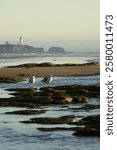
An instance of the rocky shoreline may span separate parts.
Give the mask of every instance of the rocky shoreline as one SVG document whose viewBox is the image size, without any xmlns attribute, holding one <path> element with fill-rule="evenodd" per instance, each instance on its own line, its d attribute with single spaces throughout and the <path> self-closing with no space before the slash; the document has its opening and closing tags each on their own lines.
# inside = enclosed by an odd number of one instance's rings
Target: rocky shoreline
<svg viewBox="0 0 117 150">
<path fill-rule="evenodd" d="M 0 107 L 12 107 L 21 108 L 25 110 L 18 110 L 9 112 L 5 112 L 6 115 L 23 115 L 27 116 L 34 115 L 38 115 L 39 117 L 31 118 L 28 120 L 19 121 L 19 123 L 28 124 L 39 124 L 44 126 L 36 129 L 44 132 L 59 131 L 74 131 L 73 136 L 100 136 L 100 125 L 99 121 L 100 115 L 81 116 L 83 115 L 72 115 L 73 114 L 80 112 L 87 112 L 92 110 L 101 109 L 99 104 L 93 104 L 87 103 L 93 98 L 100 99 L 100 85 L 74 85 L 67 85 L 48 87 L 41 87 L 40 89 L 32 88 L 20 88 L 4 89 L 13 93 L 10 98 L 0 98 Z M 9 68 L 3 68 L 3 74 L 1 73 L 0 79 L 0 83 L 15 83 L 23 81 L 23 77 L 29 77 L 32 72 L 36 72 L 36 77 L 43 75 L 47 75 L 50 69 L 52 74 L 59 76 L 59 74 L 62 75 L 73 76 L 73 74 L 77 76 L 82 74 L 85 75 L 90 75 L 99 74 L 99 64 L 92 63 L 80 64 L 59 64 L 43 63 L 41 64 L 25 64 L 17 66 L 7 67 Z M 44 114 L 50 110 L 43 108 L 43 106 L 49 107 L 52 106 L 60 106 L 63 110 L 67 109 L 68 113 L 70 110 L 71 115 L 65 115 L 57 117 L 41 117 L 39 115 Z M 43 125 L 57 125 L 57 127 L 52 127 L 47 127 Z M 69 127 L 62 127 L 58 125 L 69 125 Z M 69 107 L 73 105 L 79 106 L 74 108 Z M 45 74 L 41 74 L 42 72 L 46 72 Z M 7 72 L 9 73 L 7 76 Z M 53 74 L 52 72 L 53 69 Z"/>
<path fill-rule="evenodd" d="M 12 93 L 13 97 L 9 98 L 0 98 L 0 106 L 5 106 L 22 107 L 28 107 L 37 108 L 37 106 L 44 105 L 56 104 L 60 104 L 85 103 L 89 101 L 91 97 L 99 98 L 100 94 L 100 89 L 99 85 L 62 85 L 64 86 L 48 87 L 44 87 L 39 89 L 39 90 L 31 88 L 27 89 L 7 89 L 8 91 L 12 91 Z"/>
<path fill-rule="evenodd" d="M 63 85 L 65 86 L 45 87 L 39 89 L 39 90 L 31 88 L 27 89 L 7 89 L 8 91 L 12 91 L 13 93 L 12 92 L 13 97 L 9 98 L 0 98 L 0 106 L 3 107 L 26 107 L 26 109 L 24 110 L 19 110 L 10 112 L 6 112 L 5 114 L 10 115 L 40 115 L 45 113 L 50 110 L 43 109 L 42 105 L 47 107 L 52 105 L 58 105 L 64 108 L 64 107 L 73 112 L 86 111 L 94 110 L 100 108 L 100 105 L 88 104 L 86 103 L 89 102 L 91 98 L 99 98 L 100 96 L 100 86 L 98 85 Z M 44 132 L 59 131 L 74 131 L 73 135 L 76 136 L 100 136 L 100 116 L 98 115 L 91 115 L 86 117 L 82 116 L 72 115 L 65 115 L 67 116 L 53 117 L 41 117 L 31 118 L 28 120 L 24 121 L 20 121 L 20 123 L 31 124 L 40 124 L 45 125 L 43 124 L 50 125 L 55 125 L 66 124 L 70 126 L 68 128 L 64 127 L 49 127 L 51 128 L 45 127 L 40 127 L 36 129 Z M 72 104 L 79 104 L 80 107 L 75 108 L 70 108 L 71 103 Z M 74 120 L 79 117 L 79 121 Z M 80 106 L 80 104 L 85 104 L 82 106 L 83 105 Z"/>
</svg>

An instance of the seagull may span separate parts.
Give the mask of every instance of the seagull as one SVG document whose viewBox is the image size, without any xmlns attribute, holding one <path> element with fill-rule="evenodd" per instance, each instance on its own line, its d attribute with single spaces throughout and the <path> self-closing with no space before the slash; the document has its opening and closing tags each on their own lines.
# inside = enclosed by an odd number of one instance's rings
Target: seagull
<svg viewBox="0 0 117 150">
<path fill-rule="evenodd" d="M 33 84 L 31 85 L 33 86 L 35 82 L 35 75 L 32 75 L 29 79 L 29 83 Z"/>
<path fill-rule="evenodd" d="M 47 83 L 51 83 L 53 79 L 52 76 L 52 75 L 48 77 L 44 77 L 42 81 L 41 82 Z"/>
</svg>

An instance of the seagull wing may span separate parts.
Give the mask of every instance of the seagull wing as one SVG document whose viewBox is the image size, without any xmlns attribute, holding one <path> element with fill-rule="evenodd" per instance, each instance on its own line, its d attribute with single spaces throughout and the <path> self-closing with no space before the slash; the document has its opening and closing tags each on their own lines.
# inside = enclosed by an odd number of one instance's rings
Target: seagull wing
<svg viewBox="0 0 117 150">
<path fill-rule="evenodd" d="M 29 78 L 29 83 L 32 83 L 32 78 Z"/>
<path fill-rule="evenodd" d="M 43 82 L 48 82 L 48 77 L 44 77 L 42 81 Z"/>
</svg>

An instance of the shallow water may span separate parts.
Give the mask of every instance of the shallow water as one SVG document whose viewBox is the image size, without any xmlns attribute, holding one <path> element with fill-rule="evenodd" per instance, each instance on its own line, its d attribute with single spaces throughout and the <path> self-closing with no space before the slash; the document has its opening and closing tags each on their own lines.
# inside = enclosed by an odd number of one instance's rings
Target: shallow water
<svg viewBox="0 0 117 150">
<path fill-rule="evenodd" d="M 75 132 L 73 131 L 63 131 L 43 132 L 38 130 L 35 128 L 44 127 L 68 127 L 71 125 L 62 124 L 64 125 L 52 125 L 24 124 L 18 122 L 20 121 L 27 120 L 31 118 L 38 117 L 58 117 L 60 116 L 72 114 L 72 115 L 81 116 L 79 115 L 85 116 L 95 114 L 99 114 L 99 110 L 90 111 L 86 112 L 73 112 L 72 109 L 73 108 L 79 107 L 75 105 L 71 105 L 69 106 L 67 105 L 65 109 L 65 107 L 57 106 L 52 106 L 48 107 L 43 105 L 42 109 L 47 110 L 46 113 L 39 115 L 32 115 L 28 116 L 24 115 L 13 115 L 3 114 L 6 112 L 10 111 L 21 110 L 21 108 L 13 108 L 12 107 L 6 108 L 1 108 L 0 114 L 1 118 L 0 131 L 0 147 L 4 150 L 10 149 L 11 150 L 38 150 L 64 150 L 62 149 L 70 150 L 74 149 L 75 150 L 99 150 L 99 140 L 101 140 L 97 137 L 78 137 L 71 135 Z M 26 109 L 24 108 L 22 108 L 22 109 Z"/>
<path fill-rule="evenodd" d="M 96 137 L 78 137 L 71 135 L 75 132 L 73 131 L 57 131 L 45 132 L 37 130 L 37 128 L 42 127 L 65 127 L 67 128 L 72 126 L 64 124 L 63 125 L 59 125 L 27 124 L 19 123 L 19 121 L 23 121 L 28 120 L 31 118 L 38 117 L 58 117 L 66 115 L 74 115 L 77 117 L 74 121 L 86 116 L 100 113 L 100 110 L 98 109 L 87 111 L 82 111 L 84 110 L 78 111 L 74 110 L 74 108 L 78 108 L 85 105 L 86 103 L 82 103 L 84 104 L 70 105 L 63 105 L 41 106 L 40 109 L 45 110 L 46 110 L 46 112 L 42 114 L 38 115 L 13 115 L 5 114 L 5 112 L 20 110 L 24 110 L 27 108 L 4 107 L 0 107 L 0 150 L 56 150 L 99 150 L 100 144 L 100 138 Z M 15 58 L 16 57 L 12 58 L 12 57 L 7 59 L 3 58 L 0 59 L 0 68 L 2 67 L 22 64 L 27 63 L 34 63 L 51 62 L 56 64 L 58 63 L 62 64 L 63 63 L 85 63 L 91 61 L 99 61 L 99 54 L 97 57 L 97 53 L 84 53 L 80 53 L 76 55 L 72 54 L 67 55 L 59 56 L 44 56 L 31 57 Z M 45 84 L 41 83 L 42 78 L 36 78 L 36 82 L 34 86 L 34 88 L 35 88 L 39 89 L 40 87 L 53 86 L 64 85 L 77 84 L 88 85 L 95 84 L 99 84 L 100 76 L 88 76 L 84 77 L 81 76 L 77 77 L 54 77 L 52 83 L 48 85 L 49 84 Z M 29 78 L 25 78 L 23 82 L 18 83 L 14 84 L 12 83 L 10 84 L 0 83 L 0 98 L 6 98 L 12 96 L 12 92 L 10 92 L 4 89 L 13 88 L 28 88 L 32 86 L 28 83 Z M 97 99 L 92 98 L 88 103 L 97 105 L 101 102 Z"/>
<path fill-rule="evenodd" d="M 37 130 L 37 128 L 42 127 L 65 127 L 67 128 L 72 126 L 64 124 L 62 125 L 58 125 L 28 124 L 19 123 L 19 121 L 23 121 L 28 120 L 31 118 L 38 117 L 58 117 L 66 115 L 74 115 L 77 117 L 74 121 L 86 116 L 100 113 L 100 110 L 98 109 L 86 111 L 82 110 L 78 111 L 74 110 L 74 108 L 78 108 L 85 105 L 86 103 L 79 104 L 81 103 L 73 105 L 60 105 L 42 106 L 39 108 L 46 111 L 45 113 L 38 115 L 13 115 L 5 114 L 5 112 L 13 111 L 18 110 L 23 110 L 27 108 L 4 107 L 0 107 L 0 149 L 3 150 L 8 150 L 6 149 L 13 150 L 99 150 L 100 144 L 100 138 L 98 137 L 78 137 L 71 135 L 75 132 L 73 131 L 56 131 L 46 132 Z M 87 85 L 92 84 L 99 84 L 99 76 L 88 76 L 84 77 L 80 76 L 82 77 L 54 77 L 53 82 L 49 85 L 41 83 L 42 78 L 37 78 L 34 86 L 35 88 L 39 88 L 45 86 L 51 86 L 75 84 L 83 84 Z M 5 91 L 5 89 L 10 88 L 27 88 L 32 86 L 28 84 L 28 78 L 25 78 L 25 81 L 19 83 L 13 84 L 7 84 L 1 83 L 0 86 L 0 97 L 2 92 L 2 97 L 7 97 L 9 93 L 8 91 Z M 93 98 L 88 102 L 88 104 L 94 104 L 96 105 L 100 103 L 99 99 Z"/>
<path fill-rule="evenodd" d="M 99 84 L 100 76 L 98 75 L 94 76 L 87 76 L 71 77 L 53 77 L 53 79 L 52 83 L 48 84 L 43 83 L 41 82 L 42 78 L 36 78 L 36 81 L 34 85 L 35 86 L 33 87 L 38 89 L 42 87 L 53 86 L 69 85 L 75 84 L 88 85 L 95 84 Z M 11 93 L 12 95 L 12 92 L 5 91 L 4 89 L 19 88 L 28 88 L 32 86 L 32 85 L 28 83 L 29 78 L 24 78 L 24 81 L 19 83 L 0 83 L 0 98 L 10 97 L 9 93 L 10 94 Z"/>
<path fill-rule="evenodd" d="M 7 141 L 2 140 L 1 146 L 2 150 L 8 150 L 6 149 L 13 150 L 51 150 L 73 150 L 71 149 L 76 150 L 99 150 L 99 138 L 91 137 L 78 137 L 72 136 L 71 137 L 72 133 L 71 131 L 64 132 L 66 131 L 60 132 L 50 132 L 46 133 L 39 131 L 38 131 L 34 129 L 30 126 L 26 127 L 22 132 L 22 133 L 15 130 L 3 128 L 2 131 L 2 136 L 5 132 L 5 135 L 4 136 L 8 138 L 9 136 L 13 138 L 11 138 Z M 28 132 L 24 132 L 27 130 L 28 130 Z M 4 139 L 4 137 L 1 138 Z"/>
</svg>

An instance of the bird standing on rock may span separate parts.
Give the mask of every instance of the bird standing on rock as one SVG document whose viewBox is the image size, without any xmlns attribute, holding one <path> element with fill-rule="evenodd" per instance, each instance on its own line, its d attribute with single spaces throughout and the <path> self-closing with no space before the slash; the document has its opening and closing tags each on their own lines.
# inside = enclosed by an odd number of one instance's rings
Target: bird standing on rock
<svg viewBox="0 0 117 150">
<path fill-rule="evenodd" d="M 52 76 L 52 75 L 48 77 L 44 77 L 42 81 L 41 82 L 47 83 L 51 83 L 53 79 Z"/>
<path fill-rule="evenodd" d="M 31 85 L 34 86 L 35 80 L 35 75 L 33 74 L 29 79 L 29 83 L 33 84 Z"/>
</svg>

